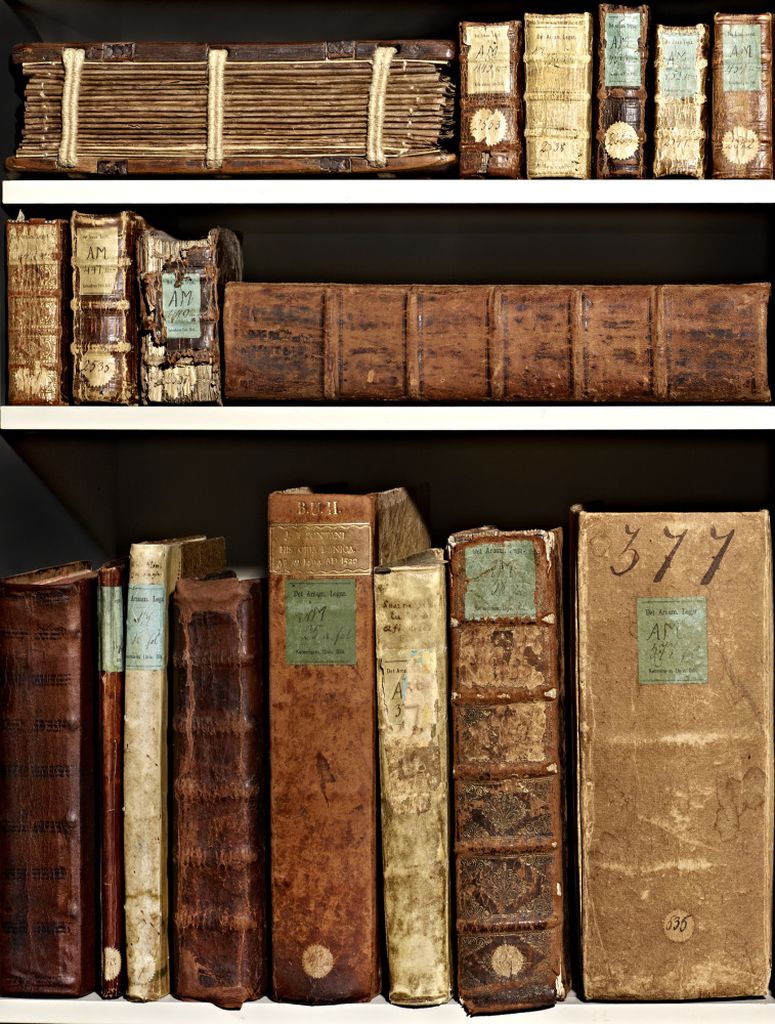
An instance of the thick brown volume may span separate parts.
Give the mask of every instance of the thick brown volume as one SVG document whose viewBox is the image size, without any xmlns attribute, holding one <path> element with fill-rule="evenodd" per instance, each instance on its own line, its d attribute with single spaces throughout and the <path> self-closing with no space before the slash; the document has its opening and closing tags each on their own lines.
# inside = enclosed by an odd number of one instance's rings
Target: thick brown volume
<svg viewBox="0 0 775 1024">
<path fill-rule="evenodd" d="M 224 316 L 225 394 L 229 400 L 329 400 L 492 401 L 769 402 L 767 378 L 767 312 L 770 284 L 557 286 L 262 284 L 228 284 Z"/>
<path fill-rule="evenodd" d="M 450 539 L 451 674 L 458 960 L 458 993 L 469 1014 L 505 1012 L 550 1006 L 565 995 L 568 979 L 565 933 L 565 880 L 562 640 L 561 531 L 506 532 L 485 528 L 453 535 Z"/>
<path fill-rule="evenodd" d="M 523 130 L 522 61 L 523 40 L 521 23 L 517 20 L 499 23 L 461 22 L 460 27 L 460 177 L 486 176 L 516 178 L 522 177 L 523 157 L 522 134 Z"/>
<path fill-rule="evenodd" d="M 646 133 L 645 128 L 646 74 L 649 46 L 649 8 L 645 6 L 635 7 L 601 4 L 599 8 L 596 159 L 596 173 L 598 178 L 617 177 L 643 178 L 644 174 Z"/>
<path fill-rule="evenodd" d="M 174 593 L 172 914 L 173 994 L 179 998 L 209 1001 L 229 1009 L 264 995 L 267 969 L 267 926 L 264 755 L 262 583 L 258 580 L 219 579 L 202 581 L 180 579 Z"/>
<path fill-rule="evenodd" d="M 714 14 L 712 123 L 713 178 L 740 178 L 771 179 L 773 174 L 772 14 Z"/>
<path fill-rule="evenodd" d="M 0 580 L 0 912 L 0 992 L 4 995 L 82 996 L 95 990 L 97 975 L 96 923 L 98 919 L 96 838 L 97 794 L 94 766 L 96 741 L 95 690 L 95 576 L 84 562 Z"/>
</svg>

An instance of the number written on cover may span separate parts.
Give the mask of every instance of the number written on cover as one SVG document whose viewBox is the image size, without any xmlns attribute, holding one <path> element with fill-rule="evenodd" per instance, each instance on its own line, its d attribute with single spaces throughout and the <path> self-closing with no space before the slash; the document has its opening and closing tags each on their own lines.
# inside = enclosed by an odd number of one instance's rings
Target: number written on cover
<svg viewBox="0 0 775 1024">
<path fill-rule="evenodd" d="M 624 530 L 626 541 L 610 570 L 614 576 L 621 577 L 632 571 L 641 562 L 641 555 L 636 543 L 641 532 L 641 528 L 633 528 L 625 523 Z M 688 528 L 674 533 L 666 526 L 661 533 L 672 544 L 666 547 L 663 559 L 653 578 L 653 583 L 661 583 L 668 575 L 676 559 L 680 559 L 679 550 L 689 532 Z M 714 524 L 709 531 L 711 539 L 722 544 L 715 551 L 707 569 L 699 581 L 700 585 L 705 586 L 709 585 L 721 566 L 735 534 L 734 528 L 726 533 L 719 533 Z"/>
</svg>

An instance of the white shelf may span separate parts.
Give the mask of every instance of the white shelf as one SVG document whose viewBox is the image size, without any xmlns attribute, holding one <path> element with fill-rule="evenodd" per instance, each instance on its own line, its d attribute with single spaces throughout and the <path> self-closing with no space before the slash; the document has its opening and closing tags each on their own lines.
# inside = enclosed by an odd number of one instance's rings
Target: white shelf
<svg viewBox="0 0 775 1024">
<path fill-rule="evenodd" d="M 144 206 L 169 203 L 194 205 L 227 204 L 245 205 L 416 204 L 424 205 L 463 204 L 740 204 L 775 203 L 775 180 L 691 180 L 669 179 L 630 181 L 612 180 L 461 180 L 456 178 L 396 179 L 358 178 L 307 178 L 157 179 L 119 178 L 71 179 L 63 177 L 43 179 L 28 178 L 8 180 L 2 182 L 2 203 L 12 207 L 49 204 L 80 206 L 85 205 Z"/>
</svg>

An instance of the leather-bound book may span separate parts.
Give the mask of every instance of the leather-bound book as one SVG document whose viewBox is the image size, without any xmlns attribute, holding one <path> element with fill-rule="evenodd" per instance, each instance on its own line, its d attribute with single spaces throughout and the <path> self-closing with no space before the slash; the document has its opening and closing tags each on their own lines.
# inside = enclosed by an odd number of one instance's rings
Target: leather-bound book
<svg viewBox="0 0 775 1024">
<path fill-rule="evenodd" d="M 404 489 L 362 495 L 314 493 L 306 488 L 269 494 L 269 720 L 272 941 L 272 990 L 274 999 L 313 1004 L 370 1000 L 378 993 L 380 985 L 378 892 L 376 721 L 373 567 L 400 560 L 429 546 L 428 532 Z"/>
<path fill-rule="evenodd" d="M 605 1000 L 672 1000 L 764 996 L 769 988 L 771 953 L 773 798 L 773 621 L 771 538 L 768 512 L 581 513 L 578 517 L 576 676 L 578 731 L 578 805 L 582 981 L 585 998 Z"/>
<path fill-rule="evenodd" d="M 22 219 L 6 222 L 7 280 L 7 309 L 8 403 L 14 405 L 67 405 L 69 400 L 69 377 L 68 366 L 70 331 L 69 290 L 69 225 L 65 220 Z"/>
<path fill-rule="evenodd" d="M 516 178 L 521 177 L 524 160 L 522 140 L 523 123 L 522 25 L 518 20 L 498 23 L 462 22 L 460 26 L 460 177 L 486 176 Z"/>
<path fill-rule="evenodd" d="M 655 71 L 656 89 L 655 93 L 653 174 L 655 178 L 674 176 L 704 178 L 707 170 L 708 97 L 707 92 L 708 42 L 709 34 L 708 25 L 698 24 L 691 26 L 675 26 L 657 25 L 656 34 Z"/>
<path fill-rule="evenodd" d="M 242 279 L 242 256 L 240 242 L 235 232 L 222 228 L 212 228 L 204 239 L 180 240 L 151 227 L 140 234 L 137 249 L 137 262 L 141 315 L 140 391 L 143 404 L 221 404 L 221 315 L 225 282 Z"/>
<path fill-rule="evenodd" d="M 713 178 L 773 178 L 773 154 L 772 13 L 758 14 L 714 14 L 713 69 L 712 144 Z"/>
<path fill-rule="evenodd" d="M 524 14 L 525 47 L 525 134 L 528 178 L 589 178 L 591 174 L 592 56 L 592 16 L 588 13 L 568 14 Z"/>
<path fill-rule="evenodd" d="M 596 174 L 598 178 L 644 178 L 646 133 L 645 120 L 646 92 L 646 73 L 649 50 L 649 6 L 631 7 L 601 3 L 599 11 L 596 158 Z"/>
<path fill-rule="evenodd" d="M 97 600 L 99 633 L 98 658 L 99 684 L 99 752 L 101 764 L 102 788 L 100 867 L 101 971 L 100 978 L 100 994 L 104 999 L 120 997 L 126 988 L 124 913 L 123 784 L 123 736 L 126 599 L 128 564 L 126 558 L 104 564 L 98 572 Z"/>
<path fill-rule="evenodd" d="M 450 579 L 452 728 L 453 738 L 458 997 L 469 1014 L 507 1012 L 551 1006 L 565 995 L 568 983 L 565 925 L 566 886 L 565 871 L 561 530 L 507 532 L 488 527 L 453 534 L 449 539 Z"/>
<path fill-rule="evenodd" d="M 230 400 L 489 401 L 767 402 L 767 313 L 770 283 L 738 285 L 546 285 L 345 285 L 244 283 L 227 285 L 224 320 L 225 396 Z"/>
<path fill-rule="evenodd" d="M 229 579 L 196 580 L 180 579 L 175 590 L 173 605 L 173 720 L 172 933 L 173 993 L 177 998 L 209 1001 L 229 1009 L 265 994 L 268 957 L 266 867 L 262 581 Z"/>
<path fill-rule="evenodd" d="M 94 769 L 96 741 L 95 676 L 96 612 L 95 575 L 83 561 L 0 580 L 0 892 L 0 994 L 7 996 L 81 996 L 94 991 L 97 981 L 97 786 Z"/>
<path fill-rule="evenodd" d="M 74 211 L 71 218 L 73 288 L 72 379 L 74 403 L 137 404 L 138 328 L 136 301 L 136 240 L 145 223 L 137 214 L 127 211 L 111 215 L 89 214 Z"/>
<path fill-rule="evenodd" d="M 168 941 L 167 794 L 168 764 L 167 730 L 168 722 L 168 605 L 178 579 L 205 576 L 222 570 L 225 565 L 224 539 L 197 536 L 131 545 L 128 593 L 125 670 L 124 793 L 125 911 L 128 998 L 141 1001 L 156 1000 L 170 993 Z"/>
<path fill-rule="evenodd" d="M 452 987 L 449 846 L 449 796 L 446 562 L 442 551 L 434 549 L 375 570 L 375 622 L 381 803 L 382 865 L 390 1002 L 407 1006 L 435 1005 L 449 1001 Z"/>
</svg>

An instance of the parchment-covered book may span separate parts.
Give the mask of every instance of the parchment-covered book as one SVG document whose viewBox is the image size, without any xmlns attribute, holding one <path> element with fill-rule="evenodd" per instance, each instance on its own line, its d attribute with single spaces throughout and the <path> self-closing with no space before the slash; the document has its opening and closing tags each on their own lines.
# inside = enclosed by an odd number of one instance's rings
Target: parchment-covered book
<svg viewBox="0 0 775 1024">
<path fill-rule="evenodd" d="M 709 29 L 706 24 L 688 26 L 656 25 L 654 135 L 653 173 L 655 178 L 671 176 L 705 178 L 707 170 L 708 94 L 707 78 Z"/>
<path fill-rule="evenodd" d="M 646 117 L 646 75 L 649 50 L 649 10 L 647 6 L 632 7 L 610 4 L 599 4 L 598 15 L 596 172 L 598 178 L 616 177 L 643 178 L 645 169 Z"/>
</svg>

